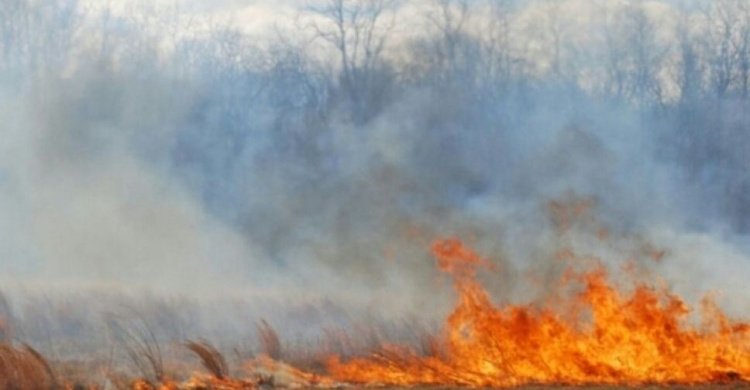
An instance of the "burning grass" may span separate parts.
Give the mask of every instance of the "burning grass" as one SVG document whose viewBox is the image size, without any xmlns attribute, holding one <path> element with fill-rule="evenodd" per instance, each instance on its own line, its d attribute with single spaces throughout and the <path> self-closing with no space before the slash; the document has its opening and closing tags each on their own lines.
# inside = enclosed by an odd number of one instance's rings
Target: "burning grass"
<svg viewBox="0 0 750 390">
<path fill-rule="evenodd" d="M 261 353 L 251 358 L 238 353 L 233 362 L 207 340 L 187 341 L 180 345 L 180 366 L 173 365 L 152 329 L 143 318 L 110 318 L 106 323 L 135 369 L 130 375 L 118 371 L 109 364 L 99 368 L 106 378 L 94 384 L 79 380 L 83 374 L 70 375 L 64 362 L 50 363 L 31 346 L 13 347 L 9 341 L 0 344 L 0 388 L 17 390 L 66 388 L 169 389 L 252 389 L 272 387 L 299 388 L 343 386 L 431 388 L 470 387 L 522 387 L 531 389 L 570 386 L 615 389 L 619 386 L 646 388 L 669 386 L 675 388 L 750 388 L 750 323 L 729 319 L 709 298 L 701 301 L 699 322 L 690 314 L 694 311 L 674 292 L 640 279 L 626 286 L 616 282 L 601 261 L 581 262 L 571 250 L 563 248 L 555 258 L 568 264 L 551 298 L 530 304 L 495 304 L 478 277 L 481 272 L 493 272 L 495 266 L 461 241 L 451 238 L 436 241 L 430 248 L 438 269 L 450 278 L 458 301 L 439 333 L 426 332 L 413 325 L 412 344 L 373 342 L 366 331 L 348 332 L 326 329 L 322 342 L 314 349 L 293 350 L 284 345 L 275 329 L 263 319 L 255 326 Z M 571 208 L 552 203 L 555 226 L 564 234 L 585 207 L 578 204 Z M 655 262 L 663 260 L 663 252 L 649 250 Z M 597 236 L 603 240 L 608 236 L 597 229 Z"/>
<path fill-rule="evenodd" d="M 696 325 L 686 320 L 690 308 L 678 297 L 665 288 L 658 289 L 639 282 L 630 290 L 620 290 L 610 280 L 603 266 L 565 273 L 561 285 L 579 285 L 568 294 L 558 296 L 541 305 L 495 305 L 477 278 L 479 270 L 492 268 L 490 263 L 458 240 L 446 239 L 434 243 L 432 250 L 438 268 L 452 279 L 459 302 L 446 320 L 442 334 L 426 336 L 426 346 L 418 350 L 406 345 L 384 344 L 368 355 L 342 359 L 328 350 L 287 364 L 279 360 L 284 356 L 280 339 L 273 327 L 263 320 L 258 325 L 258 337 L 264 353 L 244 364 L 244 378 L 233 377 L 226 359 L 219 350 L 206 341 L 189 341 L 182 347 L 196 356 L 206 373 L 195 372 L 182 380 L 173 379 L 164 368 L 162 350 L 150 329 L 138 336 L 128 332 L 131 347 L 125 348 L 144 376 L 133 381 L 109 373 L 108 384 L 121 389 L 254 389 L 264 387 L 286 387 L 301 388 L 343 386 L 424 387 L 516 387 L 615 386 L 674 386 L 740 388 L 750 386 L 750 323 L 729 320 L 718 307 L 707 300 L 702 303 L 702 323 Z M 29 346 L 18 349 L 4 343 L 0 348 L 0 389 L 42 389 L 58 387 L 53 369 L 41 355 Z M 64 382 L 65 388 L 73 388 L 75 383 Z M 336 333 L 339 338 L 349 339 L 345 333 Z"/>
<path fill-rule="evenodd" d="M 344 362 L 333 356 L 327 365 L 331 376 L 342 382 L 410 386 L 419 385 L 485 387 L 511 387 L 536 384 L 559 385 L 627 384 L 640 385 L 652 383 L 671 384 L 750 382 L 750 324 L 730 321 L 711 301 L 704 301 L 702 326 L 689 325 L 685 318 L 690 310 L 681 299 L 665 289 L 657 289 L 638 283 L 630 293 L 618 290 L 608 279 L 607 273 L 600 265 L 580 273 L 568 272 L 562 284 L 577 282 L 583 286 L 581 291 L 566 297 L 558 296 L 543 305 L 495 305 L 476 277 L 477 269 L 490 266 L 487 262 L 458 240 L 450 239 L 435 243 L 432 249 L 440 269 L 450 275 L 460 301 L 446 321 L 443 337 L 435 353 L 422 356 L 403 346 L 389 345 L 373 355 Z"/>
</svg>

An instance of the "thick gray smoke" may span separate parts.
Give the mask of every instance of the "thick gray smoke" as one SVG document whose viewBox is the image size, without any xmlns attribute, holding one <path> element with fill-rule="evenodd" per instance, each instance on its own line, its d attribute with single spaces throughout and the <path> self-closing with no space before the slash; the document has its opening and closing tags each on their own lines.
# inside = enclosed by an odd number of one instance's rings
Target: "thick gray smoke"
<svg viewBox="0 0 750 390">
<path fill-rule="evenodd" d="M 245 335 L 260 315 L 275 319 L 283 331 L 296 332 L 293 318 L 312 318 L 312 325 L 340 325 L 351 308 L 365 316 L 438 316 L 450 309 L 450 295 L 427 251 L 433 239 L 457 235 L 501 266 L 486 281 L 499 300 L 529 301 L 546 294 L 546 280 L 560 275 L 552 259 L 566 247 L 615 265 L 631 260 L 646 263 L 663 249 L 665 257 L 648 268 L 693 302 L 712 289 L 725 292 L 718 299 L 731 315 L 750 315 L 750 294 L 743 281 L 750 273 L 750 95 L 750 9 L 744 1 L 695 2 L 691 7 L 670 2 L 420 1 L 323 0 L 297 8 L 294 16 L 259 37 L 235 24 L 216 16 L 220 5 L 164 8 L 114 4 L 105 9 L 68 0 L 0 2 L 0 286 L 14 298 L 13 311 L 31 339 L 68 332 L 81 337 L 101 313 L 142 304 L 169 317 L 177 337 Z M 554 205 L 584 202 L 591 208 L 561 236 Z M 39 308 L 64 304 L 73 324 L 45 330 L 38 319 L 46 315 L 50 325 L 61 320 Z M 72 309 L 93 294 L 102 298 L 96 305 Z M 286 316 L 284 308 L 297 311 L 300 317 Z M 235 11 L 241 1 L 225 3 Z"/>
</svg>

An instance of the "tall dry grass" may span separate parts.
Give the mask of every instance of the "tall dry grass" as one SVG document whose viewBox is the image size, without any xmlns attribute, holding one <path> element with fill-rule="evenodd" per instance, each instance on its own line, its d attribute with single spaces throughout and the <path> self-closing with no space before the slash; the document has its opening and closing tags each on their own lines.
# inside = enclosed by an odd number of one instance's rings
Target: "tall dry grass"
<svg viewBox="0 0 750 390">
<path fill-rule="evenodd" d="M 184 345 L 191 351 L 197 355 L 201 360 L 202 365 L 217 379 L 223 379 L 229 376 L 229 371 L 226 361 L 221 353 L 207 341 L 201 341 L 197 342 L 189 341 Z"/>
<path fill-rule="evenodd" d="M 42 355 L 37 352 L 29 346 L 25 346 L 21 349 L 14 347 L 7 343 L 4 343 L 0 345 L 0 389 L 26 390 L 49 389 L 53 389 L 57 388 L 55 379 L 51 369 Z"/>
<path fill-rule="evenodd" d="M 280 360 L 282 357 L 282 348 L 280 339 L 276 331 L 269 323 L 262 319 L 261 319 L 257 325 L 257 332 L 259 341 L 262 347 L 263 353 L 274 360 Z"/>
</svg>

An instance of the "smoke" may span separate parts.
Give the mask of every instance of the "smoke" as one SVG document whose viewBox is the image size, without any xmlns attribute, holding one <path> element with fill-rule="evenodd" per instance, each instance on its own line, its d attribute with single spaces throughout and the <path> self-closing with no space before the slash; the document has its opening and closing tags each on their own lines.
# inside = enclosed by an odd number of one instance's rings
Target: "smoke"
<svg viewBox="0 0 750 390">
<path fill-rule="evenodd" d="M 434 238 L 458 235 L 500 266 L 485 279 L 498 300 L 529 301 L 549 293 L 549 283 L 563 271 L 552 259 L 567 247 L 580 256 L 596 256 L 616 268 L 628 261 L 640 262 L 695 303 L 706 290 L 724 290 L 720 302 L 734 315 L 750 314 L 748 293 L 741 280 L 750 270 L 747 241 L 746 168 L 747 97 L 707 95 L 685 104 L 661 90 L 680 81 L 663 81 L 677 66 L 659 42 L 638 42 L 644 57 L 629 57 L 635 49 L 624 46 L 607 60 L 591 59 L 602 48 L 554 28 L 567 26 L 536 1 L 508 6 L 509 20 L 517 23 L 499 36 L 513 43 L 488 54 L 488 42 L 477 42 L 487 25 L 479 12 L 462 16 L 461 2 L 445 2 L 457 17 L 480 18 L 479 31 L 471 31 L 449 21 L 435 22 L 439 32 L 430 37 L 391 39 L 403 45 L 374 59 L 350 58 L 348 75 L 334 52 L 322 61 L 319 53 L 327 53 L 325 14 L 312 17 L 318 31 L 301 22 L 299 36 L 323 30 L 310 47 L 268 37 L 262 45 L 233 26 L 218 26 L 170 8 L 130 14 L 83 14 L 72 22 L 51 5 L 40 23 L 50 35 L 72 30 L 69 46 L 41 42 L 30 51 L 13 50 L 37 35 L 10 34 L 3 47 L 0 92 L 0 275 L 3 289 L 30 295 L 77 291 L 118 291 L 129 297 L 188 296 L 208 317 L 194 333 L 233 334 L 260 315 L 274 317 L 292 332 L 299 318 L 280 313 L 287 306 L 318 324 L 348 322 L 344 308 L 369 315 L 387 309 L 393 318 L 414 314 L 432 318 L 450 309 L 450 292 L 441 283 L 426 249 Z M 570 41 L 553 47 L 545 36 L 524 37 L 524 26 L 536 17 L 547 21 L 550 36 Z M 563 229 L 551 201 L 564 205 L 582 202 L 586 211 Z M 722 130 L 706 136 L 709 127 L 685 126 L 689 104 L 697 104 L 700 122 Z M 227 298 L 260 302 L 239 309 L 231 303 L 215 304 Z M 188 304 L 180 304 L 175 317 L 189 316 Z M 592 72 L 576 80 L 576 66 L 581 65 Z M 62 52 L 62 63 L 40 60 Z M 374 34 L 401 33 L 378 26 Z M 0 13 L 4 26 L 16 20 Z M 31 9 L 45 5 L 20 1 Z M 553 48 L 565 54 L 549 58 Z M 174 25 L 148 22 L 151 17 Z M 652 261 L 663 248 L 663 260 Z"/>
<path fill-rule="evenodd" d="M 4 115 L 6 133 L 2 165 L 5 178 L 3 231 L 7 231 L 8 264 L 15 269 L 7 280 L 30 278 L 52 284 L 86 285 L 113 282 L 140 287 L 192 289 L 196 292 L 211 288 L 221 280 L 236 284 L 252 281 L 249 269 L 263 267 L 252 247 L 237 232 L 224 226 L 209 214 L 161 168 L 145 161 L 133 151 L 128 119 L 118 122 L 96 120 L 102 111 L 120 109 L 101 102 L 118 96 L 100 88 L 118 80 L 76 80 L 75 84 L 64 80 L 58 85 L 46 84 L 43 91 L 34 91 L 6 102 L 9 112 Z M 137 104 L 145 111 L 152 102 L 129 102 L 124 104 Z M 142 118 L 137 118 L 141 125 L 150 125 Z"/>
</svg>

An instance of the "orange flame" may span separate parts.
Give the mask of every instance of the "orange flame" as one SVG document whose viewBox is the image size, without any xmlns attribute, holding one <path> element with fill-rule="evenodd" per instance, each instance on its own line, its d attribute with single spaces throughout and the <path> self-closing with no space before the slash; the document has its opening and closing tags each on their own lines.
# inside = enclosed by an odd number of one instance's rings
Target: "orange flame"
<svg viewBox="0 0 750 390">
<path fill-rule="evenodd" d="M 353 383 L 399 385 L 453 385 L 477 387 L 510 386 L 529 384 L 617 384 L 676 383 L 687 384 L 717 382 L 750 381 L 750 324 L 730 321 L 714 304 L 704 301 L 704 324 L 700 327 L 690 325 L 687 320 L 690 309 L 680 298 L 666 290 L 658 290 L 644 284 L 637 284 L 632 292 L 625 294 L 612 286 L 602 266 L 574 276 L 583 286 L 583 291 L 569 300 L 549 304 L 544 308 L 511 305 L 496 307 L 476 277 L 477 269 L 491 265 L 456 239 L 435 242 L 432 248 L 439 269 L 451 276 L 460 301 L 447 319 L 443 339 L 426 357 L 407 347 L 388 345 L 372 356 L 343 362 L 336 356 L 326 362 L 330 375 L 338 381 Z M 565 307 L 565 315 L 553 307 Z"/>
</svg>

